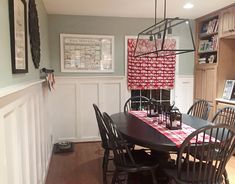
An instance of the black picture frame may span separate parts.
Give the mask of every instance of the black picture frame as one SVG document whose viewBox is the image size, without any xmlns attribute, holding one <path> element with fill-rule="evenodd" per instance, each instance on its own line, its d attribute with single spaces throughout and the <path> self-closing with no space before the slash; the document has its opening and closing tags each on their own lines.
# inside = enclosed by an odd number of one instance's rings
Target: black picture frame
<svg viewBox="0 0 235 184">
<path fill-rule="evenodd" d="M 27 4 L 25 0 L 9 0 L 9 13 L 10 27 L 11 47 L 11 53 L 12 69 L 12 73 L 27 73 L 28 71 L 28 56 L 27 35 Z"/>
</svg>

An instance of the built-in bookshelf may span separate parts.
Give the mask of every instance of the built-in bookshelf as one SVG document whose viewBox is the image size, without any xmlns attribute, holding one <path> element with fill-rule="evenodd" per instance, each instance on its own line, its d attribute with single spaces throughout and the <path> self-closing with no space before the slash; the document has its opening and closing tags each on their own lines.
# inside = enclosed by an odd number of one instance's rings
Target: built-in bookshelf
<svg viewBox="0 0 235 184">
<path fill-rule="evenodd" d="M 235 62 L 234 57 L 235 59 L 235 37 L 232 38 L 233 32 L 227 33 L 225 29 L 229 29 L 235 25 L 231 20 L 235 19 L 228 19 L 228 15 L 234 15 L 235 9 L 235 2 L 233 4 L 198 18 L 195 20 L 196 30 L 196 34 L 195 38 L 196 44 L 195 60 L 194 75 L 194 99 L 196 100 L 203 99 L 208 101 L 211 107 L 211 112 L 209 116 L 210 121 L 214 114 L 217 110 L 215 99 L 223 96 L 225 81 L 230 80 L 235 80 L 235 74 L 234 70 Z M 232 25 L 228 27 L 228 23 L 231 23 Z"/>
<path fill-rule="evenodd" d="M 199 40 L 198 45 L 198 62 L 199 64 L 212 63 L 216 63 L 217 61 L 217 57 L 218 39 L 218 33 L 219 21 L 218 16 L 214 17 L 213 17 L 208 20 L 202 22 L 200 26 L 200 31 L 198 36 Z"/>
</svg>

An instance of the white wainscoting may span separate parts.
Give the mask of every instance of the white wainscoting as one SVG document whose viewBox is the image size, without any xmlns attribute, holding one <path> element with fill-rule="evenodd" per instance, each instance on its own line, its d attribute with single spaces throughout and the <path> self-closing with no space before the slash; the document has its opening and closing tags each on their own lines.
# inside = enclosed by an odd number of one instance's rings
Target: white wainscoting
<svg viewBox="0 0 235 184">
<path fill-rule="evenodd" d="M 125 101 L 128 97 L 128 94 L 126 86 L 126 81 L 125 77 L 56 77 L 56 84 L 54 94 L 51 99 L 51 103 L 54 106 L 51 109 L 50 121 L 53 122 L 53 128 L 54 142 L 65 140 L 76 141 L 74 142 L 93 141 L 100 140 L 100 138 L 96 120 L 94 110 L 92 104 L 94 103 L 98 105 L 101 111 L 105 111 L 110 114 L 116 113 L 122 111 Z"/>
<path fill-rule="evenodd" d="M 187 113 L 188 110 L 193 103 L 193 95 L 194 83 L 194 79 L 193 75 L 178 75 L 176 76 L 175 85 L 175 89 L 174 93 L 175 101 L 176 106 L 179 108 L 182 113 Z"/>
<path fill-rule="evenodd" d="M 50 95 L 47 88 L 43 85 L 42 81 L 10 87 L 13 89 L 11 94 L 11 88 L 0 90 L 1 97 L 0 95 L 0 184 L 43 184 L 45 181 L 52 151 L 51 128 L 50 122 L 48 122 L 46 116 L 49 105 L 48 100 Z"/>
<path fill-rule="evenodd" d="M 94 111 L 92 104 L 94 103 L 98 105 L 101 111 L 105 111 L 109 114 L 111 114 L 123 111 L 123 107 L 126 100 L 130 97 L 130 93 L 127 89 L 126 81 L 126 77 L 56 77 L 56 83 L 55 90 L 52 95 L 50 104 L 53 104 L 50 109 L 49 119 L 53 124 L 53 130 L 54 142 L 67 140 L 77 142 L 95 141 L 100 139 Z M 186 76 L 178 75 L 176 78 L 176 84 L 170 99 L 175 100 L 177 106 L 182 112 L 186 112 L 193 102 L 193 76 Z"/>
</svg>

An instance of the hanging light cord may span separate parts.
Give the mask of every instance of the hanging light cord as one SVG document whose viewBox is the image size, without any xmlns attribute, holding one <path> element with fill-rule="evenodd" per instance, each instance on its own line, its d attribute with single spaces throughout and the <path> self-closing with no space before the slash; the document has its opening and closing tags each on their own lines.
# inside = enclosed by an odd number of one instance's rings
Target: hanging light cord
<svg viewBox="0 0 235 184">
<path fill-rule="evenodd" d="M 155 25 L 157 22 L 157 0 L 155 0 Z M 166 0 L 164 0 L 164 19 L 166 19 L 166 2 L 167 4 Z"/>
<path fill-rule="evenodd" d="M 157 0 L 155 0 L 155 25 L 157 22 Z"/>
<path fill-rule="evenodd" d="M 164 19 L 166 19 L 166 0 L 164 0 Z"/>
</svg>

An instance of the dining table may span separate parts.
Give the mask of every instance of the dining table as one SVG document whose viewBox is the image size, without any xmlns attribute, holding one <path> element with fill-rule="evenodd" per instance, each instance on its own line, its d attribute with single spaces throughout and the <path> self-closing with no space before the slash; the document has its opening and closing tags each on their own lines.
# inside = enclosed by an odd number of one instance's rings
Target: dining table
<svg viewBox="0 0 235 184">
<path fill-rule="evenodd" d="M 162 133 L 143 121 L 143 120 L 137 117 L 131 113 L 125 112 L 120 112 L 118 113 L 112 114 L 111 117 L 117 128 L 125 139 L 130 142 L 135 144 L 138 145 L 158 151 L 165 151 L 169 152 L 171 151 L 175 152 L 179 149 L 179 145 L 178 145 Z M 182 123 L 191 127 L 195 129 L 195 130 L 205 126 L 206 126 L 213 124 L 209 121 L 201 119 L 197 117 L 186 114 L 182 114 Z M 156 123 L 158 122 L 154 122 L 152 123 Z M 171 130 L 174 131 L 176 130 Z"/>
</svg>

